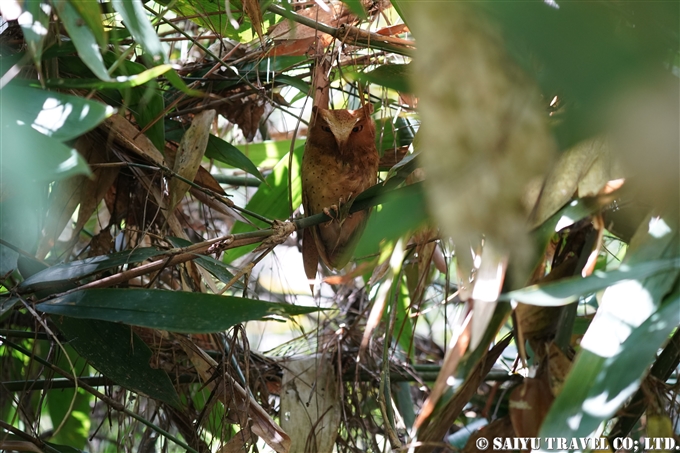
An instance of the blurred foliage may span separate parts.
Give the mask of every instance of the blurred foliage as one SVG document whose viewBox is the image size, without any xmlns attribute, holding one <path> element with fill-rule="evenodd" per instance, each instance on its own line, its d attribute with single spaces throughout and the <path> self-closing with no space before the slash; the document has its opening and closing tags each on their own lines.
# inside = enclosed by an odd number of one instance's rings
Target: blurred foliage
<svg viewBox="0 0 680 453">
<path fill-rule="evenodd" d="M 0 3 L 0 449 L 38 452 L 117 451 L 300 451 L 333 442 L 337 452 L 473 450 L 479 437 L 664 437 L 678 441 L 680 337 L 679 141 L 680 3 L 591 1 L 453 2 L 366 0 L 320 2 L 233 0 L 121 1 L 29 0 Z M 301 229 L 334 219 L 301 213 L 300 168 L 313 96 L 327 79 L 334 109 L 373 104 L 381 182 L 357 197 L 350 210 L 374 209 L 351 265 L 339 272 L 324 269 L 311 294 L 299 257 Z M 310 360 L 304 381 L 290 374 L 294 360 Z M 307 415 L 296 417 L 280 408 L 297 407 Z M 311 405 L 329 409 L 311 419 Z M 294 395 L 311 394 L 307 406 Z"/>
</svg>

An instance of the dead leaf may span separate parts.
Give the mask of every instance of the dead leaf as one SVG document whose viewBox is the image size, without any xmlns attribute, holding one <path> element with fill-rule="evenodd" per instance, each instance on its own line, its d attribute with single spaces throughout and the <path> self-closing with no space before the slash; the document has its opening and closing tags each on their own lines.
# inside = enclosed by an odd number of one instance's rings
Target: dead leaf
<svg viewBox="0 0 680 453">
<path fill-rule="evenodd" d="M 119 115 L 113 115 L 108 118 L 102 124 L 103 129 L 111 135 L 114 141 L 120 144 L 123 148 L 131 151 L 142 157 L 149 163 L 155 164 L 166 165 L 163 156 L 157 148 L 152 144 L 150 140 L 125 118 Z"/>
<path fill-rule="evenodd" d="M 291 452 L 313 451 L 318 452 L 332 452 L 338 433 L 342 407 L 339 390 L 341 386 L 336 371 L 330 362 L 332 357 L 322 354 L 318 354 L 313 356 L 291 357 L 282 362 L 283 373 L 280 409 L 282 427 L 291 437 Z"/>
<path fill-rule="evenodd" d="M 250 19 L 252 26 L 256 33 L 260 41 L 260 42 L 264 47 L 264 40 L 262 28 L 262 12 L 258 0 L 242 0 L 243 8 L 244 12 L 248 17 Z"/>
<path fill-rule="evenodd" d="M 193 120 L 191 125 L 182 138 L 174 161 L 173 171 L 177 174 L 190 181 L 193 181 L 203 158 L 210 134 L 210 130 L 216 113 L 215 110 L 206 110 L 196 115 Z M 171 178 L 169 185 L 169 197 L 168 208 L 171 210 L 175 208 L 189 188 L 189 184 L 177 178 Z"/>
</svg>

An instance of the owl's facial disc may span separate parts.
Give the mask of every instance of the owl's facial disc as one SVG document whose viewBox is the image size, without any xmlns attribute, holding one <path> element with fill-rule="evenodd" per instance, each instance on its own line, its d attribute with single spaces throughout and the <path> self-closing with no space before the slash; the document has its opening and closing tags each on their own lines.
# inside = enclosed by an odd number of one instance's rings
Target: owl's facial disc
<svg viewBox="0 0 680 453">
<path fill-rule="evenodd" d="M 352 132 L 360 118 L 353 115 L 340 116 L 331 114 L 332 111 L 323 112 L 324 118 L 334 137 L 339 151 L 343 153 L 346 145 Z M 346 111 L 342 113 L 350 113 Z"/>
</svg>

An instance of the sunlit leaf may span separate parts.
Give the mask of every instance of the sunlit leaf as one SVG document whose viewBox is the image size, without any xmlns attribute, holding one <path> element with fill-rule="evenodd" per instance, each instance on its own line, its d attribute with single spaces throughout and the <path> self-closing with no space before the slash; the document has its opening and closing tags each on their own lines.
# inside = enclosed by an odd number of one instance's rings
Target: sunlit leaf
<svg viewBox="0 0 680 453">
<path fill-rule="evenodd" d="M 148 56 L 150 56 L 154 66 L 165 62 L 166 58 L 165 51 L 157 34 L 147 17 L 147 13 L 141 1 L 139 0 L 112 0 L 112 5 L 122 18 L 126 28 L 129 30 L 137 43 L 142 46 Z"/>
<path fill-rule="evenodd" d="M 110 81 L 112 80 L 104 63 L 102 55 L 99 50 L 99 46 L 95 35 L 90 28 L 84 25 L 86 21 L 72 5 L 71 3 L 65 0 L 54 0 L 53 3 L 62 22 L 78 52 L 82 60 L 99 79 L 103 81 Z"/>
<path fill-rule="evenodd" d="M 70 95 L 57 92 L 19 86 L 12 86 L 3 91 L 0 111 L 5 118 L 11 118 L 19 124 L 23 123 L 46 135 L 58 140 L 63 141 L 74 139 L 97 126 L 102 121 L 113 113 L 112 108 L 99 102 L 89 100 L 83 97 Z"/>
</svg>

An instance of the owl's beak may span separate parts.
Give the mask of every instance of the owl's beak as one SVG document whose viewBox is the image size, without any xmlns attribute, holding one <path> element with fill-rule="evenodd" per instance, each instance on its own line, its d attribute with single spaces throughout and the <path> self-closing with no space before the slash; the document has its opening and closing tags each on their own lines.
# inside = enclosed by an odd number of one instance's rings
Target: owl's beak
<svg viewBox="0 0 680 453">
<path fill-rule="evenodd" d="M 343 124 L 331 124 L 330 126 L 334 136 L 339 152 L 343 153 L 350 136 L 355 125 L 355 123 L 345 123 Z"/>
</svg>

